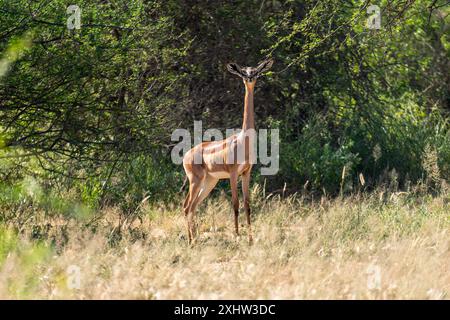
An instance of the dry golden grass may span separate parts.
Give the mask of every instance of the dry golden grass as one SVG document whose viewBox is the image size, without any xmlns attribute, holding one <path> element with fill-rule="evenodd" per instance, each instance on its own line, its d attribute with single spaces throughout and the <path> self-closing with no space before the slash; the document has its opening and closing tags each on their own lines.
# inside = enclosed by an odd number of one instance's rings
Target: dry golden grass
<svg viewBox="0 0 450 320">
<path fill-rule="evenodd" d="M 178 206 L 173 207 L 144 205 L 141 210 L 142 221 L 137 220 L 122 226 L 121 238 L 117 236 L 118 210 L 111 208 L 99 213 L 101 219 L 96 222 L 95 232 L 76 221 L 68 221 L 59 217 L 46 218 L 49 239 L 39 244 L 22 236 L 16 239 L 14 233 L 4 228 L 0 246 L 9 246 L 0 262 L 0 298 L 91 299 L 278 299 L 448 299 L 450 292 L 450 214 L 449 195 L 437 197 L 417 197 L 407 194 L 396 194 L 381 197 L 377 194 L 311 202 L 292 197 L 282 200 L 275 197 L 264 199 L 256 188 L 253 193 L 254 221 L 254 246 L 248 246 L 245 223 L 241 228 L 241 239 L 234 237 L 230 202 L 222 197 L 208 201 L 201 209 L 199 215 L 199 234 L 197 243 L 191 247 L 186 243 L 184 219 Z M 79 288 L 70 288 L 77 285 L 74 271 L 80 270 Z"/>
</svg>

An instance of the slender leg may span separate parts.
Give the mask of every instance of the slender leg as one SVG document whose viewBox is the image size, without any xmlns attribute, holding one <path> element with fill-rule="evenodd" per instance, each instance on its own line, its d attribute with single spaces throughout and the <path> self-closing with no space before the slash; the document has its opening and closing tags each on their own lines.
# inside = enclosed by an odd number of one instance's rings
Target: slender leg
<svg viewBox="0 0 450 320">
<path fill-rule="evenodd" d="M 210 176 L 207 176 L 202 186 L 198 199 L 197 206 L 200 205 L 203 200 L 209 195 L 212 190 L 216 185 L 218 181 L 218 179 L 216 179 Z"/>
<path fill-rule="evenodd" d="M 202 182 L 191 182 L 190 185 L 190 189 L 189 200 L 186 208 L 185 209 L 185 213 L 187 224 L 188 231 L 189 243 L 192 243 L 195 233 L 194 217 L 195 213 L 195 207 L 201 187 Z"/>
<path fill-rule="evenodd" d="M 188 191 L 188 193 L 184 201 L 183 206 L 183 211 L 185 216 L 187 216 L 188 212 L 189 211 L 187 211 L 190 200 L 190 191 Z"/>
<path fill-rule="evenodd" d="M 238 195 L 237 182 L 238 178 L 237 173 L 233 172 L 231 173 L 230 174 L 230 183 L 232 195 L 232 202 L 234 211 L 234 215 L 235 219 L 234 218 L 235 226 L 235 231 L 237 236 L 239 236 L 238 216 L 239 216 L 239 202 Z"/>
<path fill-rule="evenodd" d="M 194 223 L 195 212 L 197 208 L 200 204 L 210 193 L 217 183 L 219 179 L 216 179 L 210 176 L 206 175 L 204 179 L 201 183 L 200 187 L 195 197 L 192 198 L 190 205 L 188 209 L 188 220 L 191 226 L 191 234 L 192 240 L 195 235 L 195 221 Z"/>
<path fill-rule="evenodd" d="M 250 170 L 247 171 L 242 174 L 242 186 L 243 194 L 244 208 L 245 210 L 248 227 L 249 241 L 250 245 L 253 242 L 251 226 L 251 222 L 250 213 L 251 213 L 250 206 L 249 183 L 250 185 Z"/>
<path fill-rule="evenodd" d="M 190 190 L 189 190 L 184 202 L 183 207 L 183 212 L 185 217 L 187 229 L 188 238 L 189 244 L 191 241 L 190 229 L 189 226 L 188 219 L 187 219 L 189 211 L 188 210 L 190 203 Z M 191 189 L 191 187 L 188 188 Z"/>
</svg>

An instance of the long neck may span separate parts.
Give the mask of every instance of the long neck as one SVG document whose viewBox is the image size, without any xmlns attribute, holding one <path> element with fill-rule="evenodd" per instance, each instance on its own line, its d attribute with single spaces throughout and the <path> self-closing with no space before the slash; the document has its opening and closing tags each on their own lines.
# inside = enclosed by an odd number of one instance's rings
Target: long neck
<svg viewBox="0 0 450 320">
<path fill-rule="evenodd" d="M 254 104 L 253 99 L 254 87 L 254 83 L 245 83 L 245 94 L 244 107 L 243 126 L 242 130 L 244 131 L 250 129 L 255 129 L 254 116 Z"/>
</svg>

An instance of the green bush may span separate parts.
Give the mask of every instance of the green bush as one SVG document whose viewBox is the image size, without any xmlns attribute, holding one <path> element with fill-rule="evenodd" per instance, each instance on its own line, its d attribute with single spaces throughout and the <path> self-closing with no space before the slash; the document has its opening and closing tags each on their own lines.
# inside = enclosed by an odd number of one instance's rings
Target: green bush
<svg viewBox="0 0 450 320">
<path fill-rule="evenodd" d="M 123 163 L 117 168 L 117 172 L 113 173 L 110 178 L 102 181 L 91 179 L 91 182 L 84 187 L 83 193 L 88 194 L 91 202 L 95 200 L 103 203 L 119 203 L 125 211 L 134 210 L 145 197 L 149 202 L 159 200 L 166 201 L 172 199 L 176 196 L 183 182 L 184 177 L 181 173 L 181 166 L 176 166 L 171 163 L 170 156 L 160 153 L 161 154 L 150 156 L 140 156 Z"/>
<path fill-rule="evenodd" d="M 337 193 L 340 189 L 341 185 L 345 185 L 347 178 L 352 176 L 360 161 L 357 153 L 352 152 L 352 141 L 348 140 L 340 141 L 336 141 L 328 128 L 327 122 L 322 118 L 316 117 L 305 125 L 297 141 L 289 142 L 281 141 L 280 152 L 280 170 L 278 179 L 284 181 L 292 188 L 300 189 L 308 182 L 309 187 L 315 191 L 320 191 L 324 190 L 328 193 Z"/>
</svg>

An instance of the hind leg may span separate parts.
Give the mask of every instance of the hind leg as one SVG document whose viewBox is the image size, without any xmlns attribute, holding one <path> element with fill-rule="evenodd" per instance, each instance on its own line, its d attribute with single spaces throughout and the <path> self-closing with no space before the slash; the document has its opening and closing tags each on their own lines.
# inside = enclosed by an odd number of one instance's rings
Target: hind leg
<svg viewBox="0 0 450 320">
<path fill-rule="evenodd" d="M 187 217 L 189 212 L 188 210 L 190 202 L 190 194 L 191 194 L 190 190 L 189 190 L 184 202 L 183 207 L 183 212 L 185 217 L 187 230 L 188 240 L 190 244 L 191 240 L 191 237 L 190 232 L 189 225 L 187 221 Z"/>
<path fill-rule="evenodd" d="M 202 183 L 200 182 L 192 182 L 190 185 L 190 189 L 186 205 L 184 209 L 188 233 L 189 244 L 190 242 L 191 244 L 193 240 L 195 235 L 195 226 L 194 222 L 195 210 L 196 203 L 200 192 Z"/>
<path fill-rule="evenodd" d="M 218 181 L 219 180 L 208 175 L 204 181 L 202 185 L 198 199 L 197 206 L 200 205 L 203 200 L 209 195 L 212 190 L 216 185 Z"/>
<path fill-rule="evenodd" d="M 192 243 L 196 234 L 195 229 L 195 211 L 204 186 L 205 181 L 207 174 L 204 169 L 201 165 L 192 165 L 190 166 L 185 166 L 186 172 L 187 172 L 190 184 L 190 188 L 189 199 L 186 204 L 185 208 L 185 214 L 188 228 L 189 242 Z"/>
<path fill-rule="evenodd" d="M 188 224 L 190 227 L 191 238 L 193 241 L 196 234 L 195 221 L 194 222 L 195 217 L 195 213 L 199 204 L 207 197 L 216 184 L 217 184 L 218 180 L 209 176 L 206 176 L 201 183 L 198 193 L 195 188 L 196 195 L 192 197 L 188 210 Z"/>
<path fill-rule="evenodd" d="M 208 175 L 204 182 L 200 191 L 200 193 L 197 202 L 196 201 L 194 210 L 197 210 L 198 206 L 206 199 L 216 185 L 218 181 L 219 180 L 209 176 Z"/>
<path fill-rule="evenodd" d="M 187 214 L 187 209 L 190 199 L 190 192 L 189 190 L 183 204 L 183 210 L 185 217 Z"/>
</svg>

